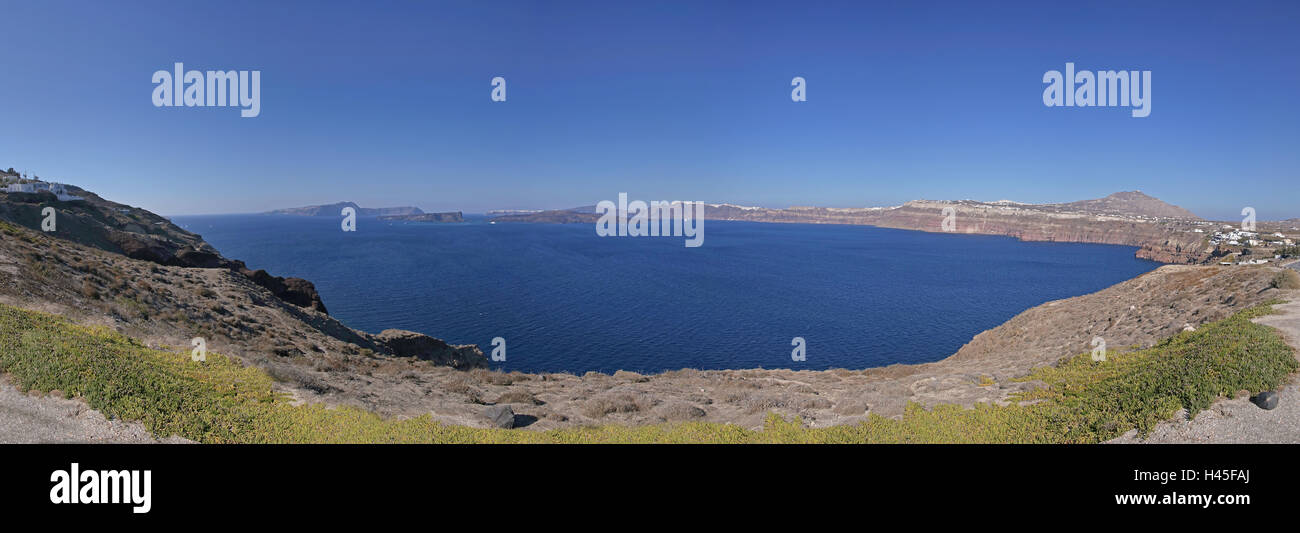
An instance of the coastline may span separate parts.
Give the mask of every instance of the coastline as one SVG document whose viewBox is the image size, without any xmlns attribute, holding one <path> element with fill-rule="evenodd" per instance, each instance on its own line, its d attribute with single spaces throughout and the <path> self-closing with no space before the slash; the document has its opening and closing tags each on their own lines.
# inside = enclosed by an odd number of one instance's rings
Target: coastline
<svg viewBox="0 0 1300 533">
<path fill-rule="evenodd" d="M 11 257 L 54 253 L 58 259 L 50 263 L 57 273 L 22 261 L 6 265 L 21 283 L 0 296 L 0 303 L 55 312 L 83 323 L 102 324 L 157 347 L 186 346 L 197 320 L 207 332 L 210 348 L 266 370 L 296 402 L 361 408 L 388 417 L 404 418 L 431 413 L 438 422 L 471 427 L 488 427 L 484 408 L 497 405 L 512 407 L 522 427 L 541 430 L 610 423 L 636 426 L 663 422 L 700 421 L 734 424 L 751 429 L 761 427 L 768 413 L 796 416 L 815 427 L 853 423 L 874 415 L 897 418 L 909 406 L 1000 404 L 1010 395 L 1038 385 L 1016 380 L 1035 368 L 1087 350 L 1093 332 L 1104 331 L 1111 346 L 1148 346 L 1163 338 L 1265 300 L 1270 267 L 1167 266 L 1100 291 L 1034 306 L 996 327 L 977 334 L 952 355 L 935 362 L 851 370 L 683 370 L 649 374 L 625 372 L 583 374 L 500 372 L 486 370 L 486 359 L 477 347 L 449 346 L 437 339 L 413 332 L 395 332 L 386 337 L 353 330 L 325 312 L 287 302 L 253 280 L 232 271 L 137 259 L 38 234 L 30 242 L 19 240 Z M 117 287 L 109 281 L 96 281 L 98 288 L 120 294 L 110 303 L 104 296 L 80 295 L 70 281 L 84 277 L 85 264 L 99 264 L 90 273 L 144 280 L 171 288 Z M 121 306 L 122 299 L 150 301 L 154 309 L 142 313 Z M 412 338 L 420 348 L 402 353 L 389 343 L 396 338 Z M 1023 240 L 1052 240 L 971 230 L 963 234 L 1015 236 Z M 917 228 L 877 226 L 900 230 L 925 231 Z M 209 291 L 221 298 L 199 297 Z M 196 303 L 212 310 L 195 310 Z"/>
<path fill-rule="evenodd" d="M 1139 215 L 1124 215 L 1101 211 L 1080 210 L 1072 204 L 1018 205 L 1013 208 L 1004 205 L 969 201 L 937 201 L 917 200 L 899 206 L 875 208 L 829 208 L 807 207 L 776 209 L 734 206 L 727 204 L 706 204 L 704 220 L 851 225 L 926 232 L 1009 236 L 1028 242 L 1056 242 L 1136 246 L 1135 256 L 1168 264 L 1200 264 L 1208 261 L 1214 248 L 1208 245 L 1203 228 L 1214 225 L 1187 213 L 1191 218 Z M 596 213 L 567 210 L 554 210 L 534 213 L 505 215 L 491 219 L 497 223 L 595 223 L 599 217 Z M 1144 202 L 1157 203 L 1167 209 L 1179 209 L 1139 193 L 1117 193 L 1107 199 L 1126 194 L 1138 194 Z M 943 229 L 947 214 L 951 215 L 951 230 Z"/>
</svg>

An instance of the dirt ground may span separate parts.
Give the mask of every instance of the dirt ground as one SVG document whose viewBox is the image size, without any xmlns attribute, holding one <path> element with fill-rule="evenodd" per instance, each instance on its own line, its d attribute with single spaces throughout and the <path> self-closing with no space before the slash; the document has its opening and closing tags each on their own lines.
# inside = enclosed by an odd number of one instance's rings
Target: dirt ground
<svg viewBox="0 0 1300 533">
<path fill-rule="evenodd" d="M 100 413 L 90 409 L 80 400 L 63 398 L 57 395 L 47 396 L 30 396 L 18 392 L 5 377 L 0 376 L 0 444 L 57 443 L 117 443 L 121 444 L 168 443 L 182 443 L 191 441 L 177 437 L 160 440 L 154 438 L 141 423 L 107 419 Z"/>
</svg>

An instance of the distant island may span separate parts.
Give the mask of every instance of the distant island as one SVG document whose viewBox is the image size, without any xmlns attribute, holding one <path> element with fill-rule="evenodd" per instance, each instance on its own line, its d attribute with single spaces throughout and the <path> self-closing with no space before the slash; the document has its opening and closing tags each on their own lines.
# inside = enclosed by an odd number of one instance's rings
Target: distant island
<svg viewBox="0 0 1300 533">
<path fill-rule="evenodd" d="M 303 207 L 279 209 L 267 212 L 262 214 L 304 216 L 326 216 L 335 217 L 339 216 L 343 208 L 350 207 L 356 210 L 357 216 L 396 216 L 419 215 L 426 214 L 420 208 L 411 206 L 375 208 L 364 208 L 353 202 L 340 202 L 332 204 L 307 206 Z"/>
<path fill-rule="evenodd" d="M 441 223 L 452 223 L 464 221 L 462 212 L 456 211 L 454 212 L 426 213 L 412 214 L 379 216 L 380 220 Z"/>
<path fill-rule="evenodd" d="M 485 213 L 489 216 L 510 215 L 516 215 L 537 213 L 545 210 L 539 209 L 499 209 L 495 210 L 490 210 Z"/>
</svg>

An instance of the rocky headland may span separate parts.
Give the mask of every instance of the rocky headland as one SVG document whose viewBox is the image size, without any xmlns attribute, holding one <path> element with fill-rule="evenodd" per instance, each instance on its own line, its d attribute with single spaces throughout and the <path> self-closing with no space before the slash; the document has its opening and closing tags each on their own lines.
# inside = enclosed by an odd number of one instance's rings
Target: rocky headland
<svg viewBox="0 0 1300 533">
<path fill-rule="evenodd" d="M 303 207 L 278 209 L 263 214 L 280 215 L 326 217 L 338 217 L 344 208 L 353 208 L 358 216 L 398 216 L 419 215 L 424 213 L 420 208 L 411 206 L 376 208 L 364 208 L 353 202 L 340 202 L 332 204 L 307 206 Z"/>
</svg>

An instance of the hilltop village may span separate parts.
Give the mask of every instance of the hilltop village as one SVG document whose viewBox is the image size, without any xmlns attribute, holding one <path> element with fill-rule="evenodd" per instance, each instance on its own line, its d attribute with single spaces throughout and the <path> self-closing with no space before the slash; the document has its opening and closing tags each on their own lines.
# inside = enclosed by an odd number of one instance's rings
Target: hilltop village
<svg viewBox="0 0 1300 533">
<path fill-rule="evenodd" d="M 4 171 L 0 171 L 0 191 L 8 193 L 16 193 L 35 194 L 46 192 L 55 195 L 59 201 L 75 201 L 84 200 L 84 198 L 69 193 L 66 185 L 61 183 L 41 181 L 38 177 L 28 177 L 10 168 Z"/>
</svg>

